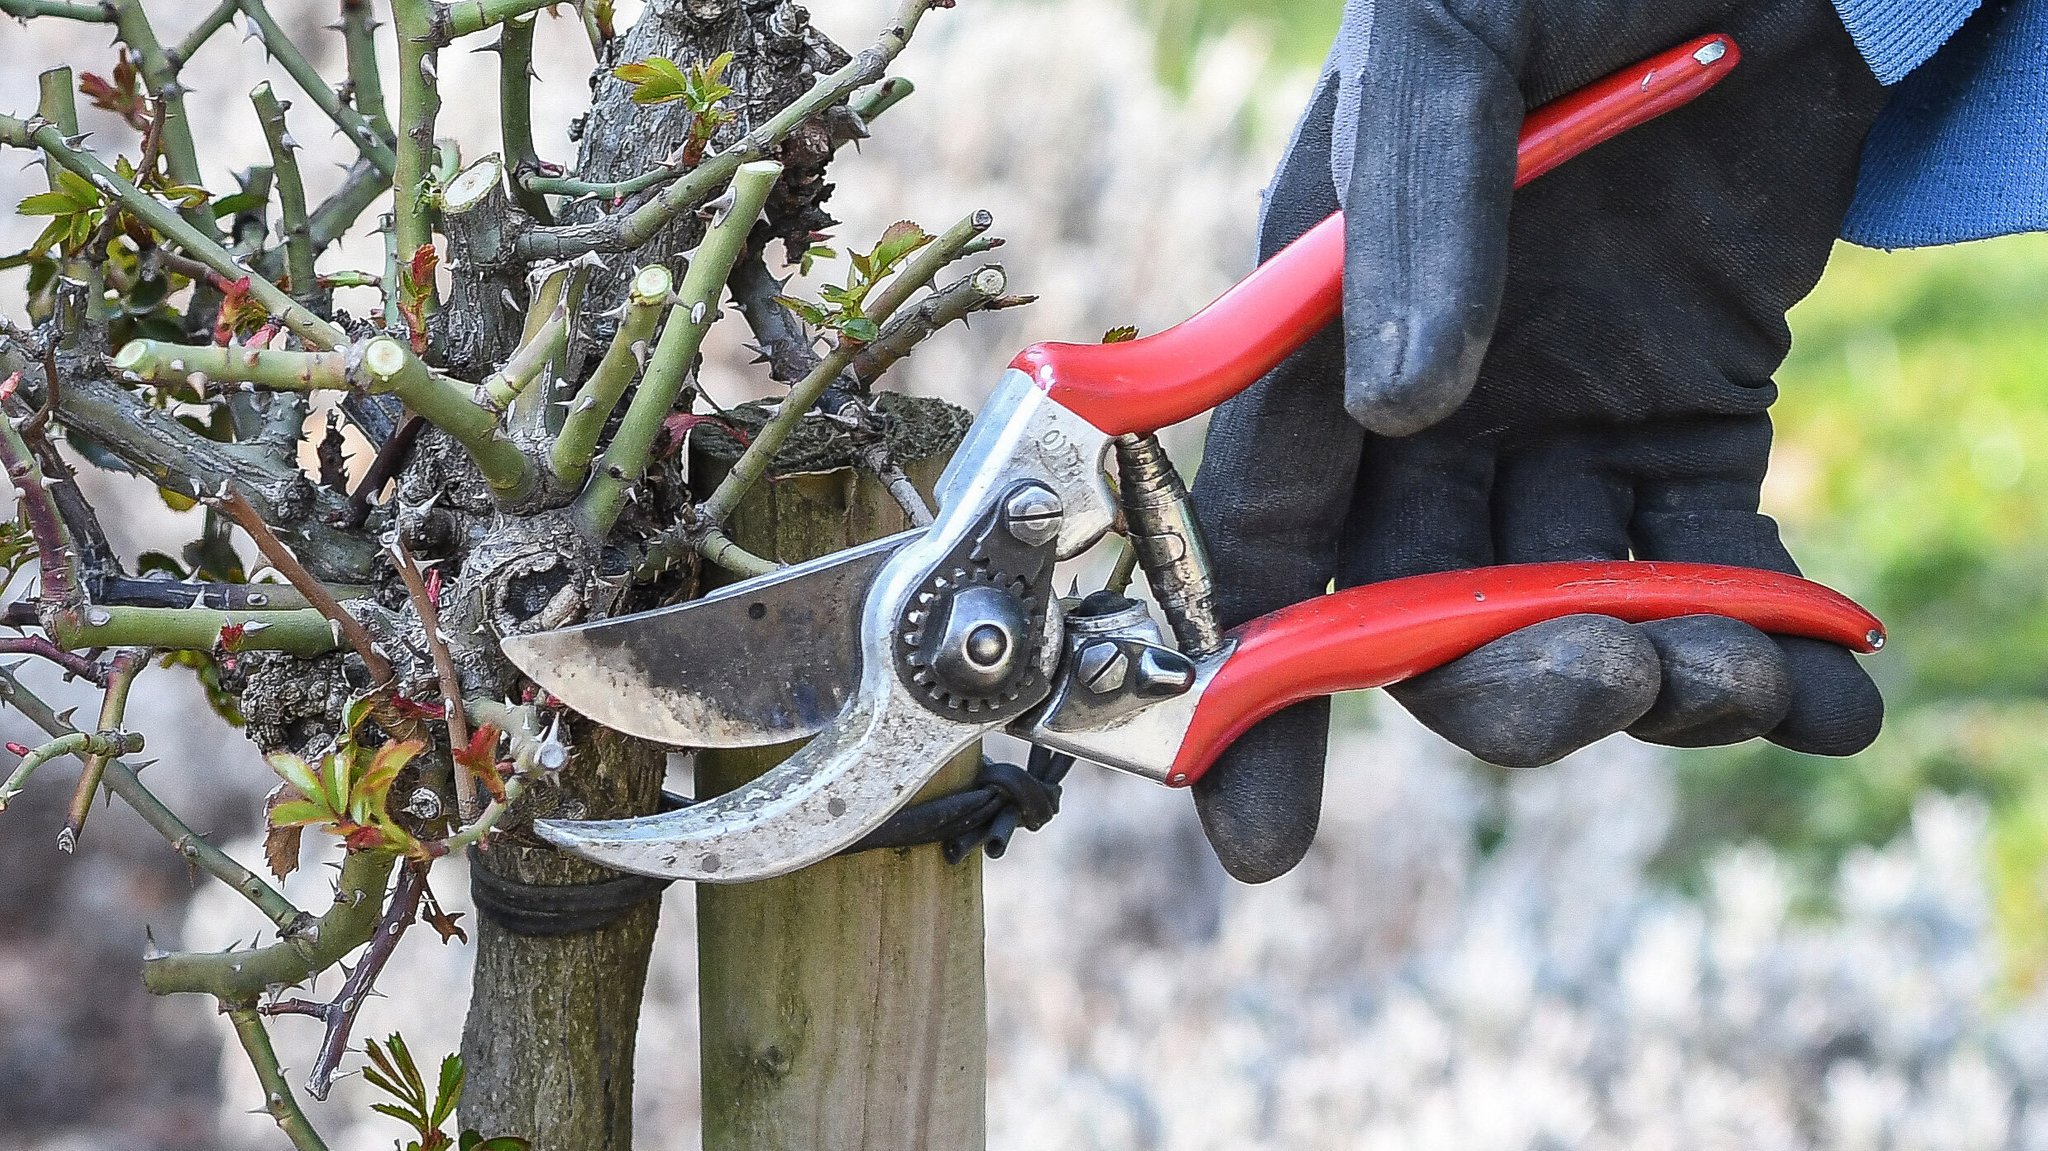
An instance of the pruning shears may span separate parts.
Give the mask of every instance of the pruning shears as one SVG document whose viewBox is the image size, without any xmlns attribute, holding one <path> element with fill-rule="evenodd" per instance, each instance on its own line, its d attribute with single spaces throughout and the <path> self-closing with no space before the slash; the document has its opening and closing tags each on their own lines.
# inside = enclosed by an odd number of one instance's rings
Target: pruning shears
<svg viewBox="0 0 2048 1151">
<path fill-rule="evenodd" d="M 1597 612 L 1635 622 L 1695 614 L 1727 615 L 1769 632 L 1818 638 L 1868 654 L 1885 641 L 1880 621 L 1838 593 L 1798 578 L 1740 568 L 1660 562 L 1538 563 L 1415 576 L 1316 597 L 1227 632 L 1217 624 L 1206 558 L 1185 486 L 1153 434 L 1242 392 L 1339 314 L 1343 221 L 1333 216 L 1184 324 L 1121 344 L 1036 344 L 1014 359 L 936 487 L 940 511 L 931 525 L 729 587 L 676 607 L 505 640 L 507 657 L 566 705 L 603 725 L 653 741 L 691 747 L 759 746 L 812 737 L 794 756 L 743 787 L 674 812 L 618 821 L 539 821 L 536 831 L 559 846 L 622 871 L 711 882 L 745 882 L 794 871 L 849 847 L 907 803 L 943 764 L 993 730 L 1180 788 L 1193 784 L 1231 742 L 1266 715 L 1310 697 L 1384 686 L 1428 671 L 1515 630 L 1562 615 Z M 1740 60 L 1732 39 L 1708 35 L 1529 114 L 1520 143 L 1520 184 L 1609 138 L 1691 101 L 1718 83 Z M 1127 536 L 1167 624 L 1165 630 L 1142 602 L 1108 591 L 1061 599 L 1052 586 L 1054 563 L 1087 549 L 1114 528 Z"/>
</svg>

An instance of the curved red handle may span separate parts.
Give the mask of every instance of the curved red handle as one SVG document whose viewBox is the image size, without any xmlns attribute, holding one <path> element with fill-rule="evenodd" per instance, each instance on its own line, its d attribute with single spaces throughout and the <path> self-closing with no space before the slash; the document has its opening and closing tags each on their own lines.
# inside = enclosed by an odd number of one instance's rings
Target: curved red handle
<svg viewBox="0 0 2048 1151">
<path fill-rule="evenodd" d="M 1767 632 L 1816 638 L 1869 654 L 1882 647 L 1885 636 L 1881 621 L 1846 597 L 1809 580 L 1746 568 L 1696 564 L 1619 562 L 1511 565 L 1398 579 L 1321 596 L 1260 618 L 1233 633 L 1238 643 L 1202 694 L 1167 782 L 1175 787 L 1193 784 L 1223 750 L 1258 721 L 1288 705 L 1325 695 L 1385 686 L 1429 671 L 1523 627 L 1569 614 L 1596 613 L 1637 622 L 1691 615 L 1718 615 L 1738 619 Z"/>
<path fill-rule="evenodd" d="M 1344 246 L 1342 216 L 1324 221 L 1188 321 L 1149 337 L 1117 344 L 1035 344 L 1018 355 L 1011 366 L 1029 374 L 1058 402 L 1110 435 L 1151 432 L 1205 412 L 1256 382 L 1339 314 Z M 1524 122 L 1519 151 L 1518 188 L 1602 142 L 1692 101 L 1720 82 L 1739 61 L 1740 53 L 1732 38 L 1710 35 L 1668 52 L 1530 113 Z"/>
</svg>

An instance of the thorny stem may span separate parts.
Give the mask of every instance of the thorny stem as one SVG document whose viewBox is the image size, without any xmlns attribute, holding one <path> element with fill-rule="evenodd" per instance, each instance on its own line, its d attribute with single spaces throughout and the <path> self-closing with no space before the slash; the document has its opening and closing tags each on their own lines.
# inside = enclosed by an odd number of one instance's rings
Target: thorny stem
<svg viewBox="0 0 2048 1151">
<path fill-rule="evenodd" d="M 879 319 L 893 315 L 917 290 L 932 286 L 939 272 L 959 257 L 964 247 L 987 231 L 993 222 L 992 214 L 985 210 L 977 210 L 956 223 L 914 255 L 901 272 L 879 288 L 868 300 L 865 309 L 870 317 Z"/>
<path fill-rule="evenodd" d="M 408 415 L 382 446 L 352 493 L 343 526 L 352 529 L 359 528 L 368 518 L 375 495 L 404 468 L 426 423 L 419 415 Z"/>
<path fill-rule="evenodd" d="M 135 769 L 117 759 L 106 764 L 105 785 L 134 810 L 141 819 L 167 841 L 189 863 L 226 884 L 262 911 L 283 937 L 301 935 L 312 919 L 261 878 L 241 865 L 190 828 L 141 783 Z M 46 703 L 23 686 L 11 671 L 0 667 L 0 698 L 52 738 L 75 734 L 75 730 Z"/>
<path fill-rule="evenodd" d="M 526 259 L 565 259 L 590 251 L 627 251 L 644 245 L 667 221 L 708 201 L 745 165 L 762 159 L 796 128 L 856 90 L 878 80 L 908 44 L 924 14 L 942 0 L 904 0 L 894 20 L 871 45 L 838 70 L 818 80 L 810 90 L 729 147 L 708 158 L 635 210 L 591 223 L 529 230 L 519 239 L 517 254 Z"/>
<path fill-rule="evenodd" d="M 287 579 L 339 632 L 363 660 L 374 684 L 381 686 L 391 682 L 395 674 L 391 664 L 376 648 L 366 628 L 343 608 L 324 584 L 311 575 L 262 519 L 260 515 L 239 492 L 229 489 L 220 500 L 220 506 L 250 537 L 269 564 Z"/>
<path fill-rule="evenodd" d="M 388 390 L 399 396 L 410 409 L 460 441 L 502 502 L 517 503 L 532 493 L 538 477 L 533 462 L 501 432 L 496 415 L 472 401 L 463 386 L 434 372 L 401 342 L 386 336 L 371 340 L 362 354 L 361 367 L 372 383 L 372 390 Z"/>
<path fill-rule="evenodd" d="M 12 405 L 0 410 L 0 466 L 4 466 L 17 494 L 20 513 L 27 522 L 36 545 L 42 584 L 42 601 L 58 608 L 75 607 L 84 602 L 83 589 L 75 575 L 73 541 L 49 489 L 49 482 L 11 414 Z M 5 382 L 8 391 L 18 382 L 18 374 Z"/>
<path fill-rule="evenodd" d="M 389 121 L 377 59 L 374 31 L 377 26 L 371 0 L 341 0 L 340 27 L 344 43 L 352 106 L 364 117 L 380 140 L 393 140 L 393 131 Z"/>
<path fill-rule="evenodd" d="M 344 860 L 333 906 L 312 925 L 303 927 L 276 944 L 214 953 L 172 953 L 147 957 L 143 966 L 144 986 L 154 994 L 204 993 L 225 999 L 254 999 L 272 987 L 293 986 L 333 965 L 369 940 L 380 912 L 395 856 L 382 850 L 351 853 Z"/>
<path fill-rule="evenodd" d="M 434 5 L 431 21 L 433 42 L 436 47 L 444 46 L 456 38 L 482 31 L 501 22 L 508 22 L 560 2 L 560 0 L 454 0 L 450 3 Z"/>
<path fill-rule="evenodd" d="M 623 315 L 604 357 L 580 390 L 570 408 L 560 434 L 550 452 L 551 469 L 562 484 L 571 489 L 580 488 L 588 476 L 602 428 L 639 369 L 642 359 L 651 353 L 648 343 L 667 307 L 674 280 L 666 267 L 656 264 L 639 269 L 630 285 Z"/>
<path fill-rule="evenodd" d="M 123 746 L 114 751 L 93 751 L 87 757 L 67 812 L 66 824 L 59 834 L 57 843 L 59 850 L 68 853 L 74 850 L 109 762 L 117 755 L 142 750 L 139 736 L 133 746 Z M 124 649 L 110 660 L 110 671 L 97 726 L 100 733 L 117 733 L 122 730 L 131 689 L 136 678 L 149 665 L 151 653 L 145 649 Z"/>
<path fill-rule="evenodd" d="M 305 1088 L 314 1099 L 326 1101 L 340 1063 L 347 1051 L 349 1038 L 361 1008 L 408 927 L 415 922 L 426 886 L 427 866 L 414 861 L 401 862 L 399 875 L 387 905 L 362 955 L 341 988 L 324 1012 L 325 1035 L 318 1055 L 308 1075 Z"/>
<path fill-rule="evenodd" d="M 369 160 L 359 160 L 349 167 L 341 186 L 313 212 L 310 222 L 310 232 L 316 252 L 324 250 L 342 236 L 389 185 L 389 177 Z"/>
<path fill-rule="evenodd" d="M 451 752 L 455 760 L 453 778 L 460 816 L 465 821 L 476 818 L 478 812 L 475 781 L 460 755 L 469 742 L 460 678 L 445 638 L 441 633 L 438 603 L 420 574 L 417 564 L 401 538 L 394 532 L 391 543 L 392 558 L 421 621 L 421 629 L 437 673 Z"/>
<path fill-rule="evenodd" d="M 891 319 L 874 342 L 863 347 L 850 365 L 852 374 L 865 387 L 914 350 L 916 345 L 940 329 L 975 312 L 1015 306 L 1028 300 L 1003 296 L 1008 281 L 1001 266 L 988 265 L 928 296 L 914 308 Z"/>
<path fill-rule="evenodd" d="M 437 194 L 431 177 L 437 157 L 434 134 L 441 103 L 437 79 L 437 45 L 434 40 L 434 6 L 430 0 L 392 0 L 391 7 L 398 45 L 398 123 L 404 127 L 395 144 L 396 166 L 394 172 L 394 225 L 398 267 L 410 267 L 416 251 L 432 245 L 431 214 L 433 197 Z M 428 284 L 424 310 L 431 315 L 438 303 L 438 291 Z M 386 316 L 387 325 L 397 317 Z"/>
<path fill-rule="evenodd" d="M 703 336 L 713 321 L 723 287 L 783 167 L 775 161 L 760 161 L 743 166 L 733 179 L 730 208 L 713 221 L 691 261 L 637 390 L 597 469 L 577 502 L 577 515 L 587 535 L 598 540 L 608 535 L 621 510 L 626 491 L 641 479 L 660 429 L 692 371 Z"/>
<path fill-rule="evenodd" d="M 224 611 L 208 608 L 160 608 L 92 604 L 56 611 L 45 622 L 46 631 L 59 646 L 74 650 L 121 646 L 145 646 L 162 650 L 212 651 L 222 643 L 225 629 L 240 629 L 240 638 L 232 645 L 238 650 L 278 651 L 312 657 L 332 651 L 340 644 L 326 618 L 314 609 L 279 611 Z"/>
<path fill-rule="evenodd" d="M 169 172 L 177 184 L 203 185 L 203 178 L 183 98 L 183 88 L 177 81 L 177 66 L 161 47 L 140 0 L 106 0 L 120 39 L 138 55 L 140 75 L 152 98 L 162 106 L 163 114 L 160 144 Z M 182 218 L 196 230 L 210 237 L 218 233 L 212 214 L 204 205 L 182 210 Z"/>
<path fill-rule="evenodd" d="M 859 93 L 849 100 L 849 107 L 864 123 L 870 122 L 914 93 L 916 87 L 910 79 L 902 77 L 890 77 Z"/>
<path fill-rule="evenodd" d="M 500 59 L 500 80 L 499 87 L 501 143 L 506 166 L 512 175 L 511 193 L 519 208 L 545 224 L 554 218 L 545 196 L 527 186 L 525 177 L 537 170 L 540 161 L 533 137 L 531 106 L 535 33 L 538 16 L 526 13 L 505 21 L 497 48 Z"/>
<path fill-rule="evenodd" d="M 60 17 L 84 22 L 99 23 L 112 22 L 113 16 L 107 5 L 102 3 L 81 3 L 70 0 L 0 0 L 0 14 L 20 19 L 42 16 Z"/>
<path fill-rule="evenodd" d="M 305 309 L 266 278 L 252 274 L 213 239 L 192 226 L 156 198 L 129 184 L 91 154 L 68 147 L 58 126 L 48 121 L 27 121 L 0 114 L 0 144 L 21 148 L 38 147 L 65 167 L 89 181 L 104 194 L 117 201 L 144 224 L 229 281 L 249 276 L 252 294 L 310 346 L 323 349 L 335 347 L 346 339 L 337 328 Z"/>
<path fill-rule="evenodd" d="M 502 367 L 487 378 L 478 389 L 480 402 L 495 411 L 502 412 L 510 408 L 515 400 L 530 387 L 548 365 L 566 349 L 570 332 L 569 303 L 564 298 L 547 316 L 533 338 L 515 350 Z"/>
<path fill-rule="evenodd" d="M 117 370 L 151 382 L 174 383 L 196 376 L 226 384 L 249 384 L 276 391 L 305 393 L 321 390 L 347 390 L 351 385 L 348 353 L 344 351 L 303 352 L 266 348 L 184 345 L 152 340 L 134 340 L 123 346 L 111 361 Z"/>
<path fill-rule="evenodd" d="M 212 11 L 189 31 L 179 44 L 170 51 L 170 58 L 174 69 L 181 72 L 185 66 L 209 40 L 229 23 L 239 9 L 239 0 L 220 0 Z"/>
<path fill-rule="evenodd" d="M 99 686 L 104 686 L 106 671 L 101 665 L 82 655 L 59 648 L 46 638 L 39 636 L 18 636 L 14 637 L 0 637 L 0 654 L 38 657 L 58 665 L 69 676 L 80 678 Z"/>
<path fill-rule="evenodd" d="M 15 771 L 0 786 L 0 811 L 4 809 L 24 788 L 36 770 L 52 759 L 68 754 L 90 757 L 130 754 L 142 750 L 144 739 L 138 732 L 102 731 L 93 733 L 73 732 L 55 738 L 31 750 L 23 756 Z"/>
<path fill-rule="evenodd" d="M 291 1142 L 296 1151 L 327 1151 L 326 1146 L 298 1103 L 285 1077 L 259 1012 L 253 1004 L 253 997 L 241 997 L 235 1005 L 227 1006 L 228 999 L 223 1002 L 238 1038 L 265 1093 L 264 1109 Z"/>
<path fill-rule="evenodd" d="M 293 297 L 302 303 L 311 303 L 319 294 L 306 200 L 296 154 L 299 146 L 287 130 L 284 115 L 287 105 L 277 100 L 267 80 L 255 86 L 251 96 L 272 160 L 274 183 L 280 208 L 280 231 L 285 243 L 287 277 Z"/>
<path fill-rule="evenodd" d="M 339 127 L 363 156 L 390 179 L 396 170 L 396 161 L 390 142 L 379 135 L 362 114 L 347 105 L 280 27 L 270 13 L 264 0 L 240 0 L 241 9 L 249 19 L 264 47 L 308 97 Z"/>
</svg>

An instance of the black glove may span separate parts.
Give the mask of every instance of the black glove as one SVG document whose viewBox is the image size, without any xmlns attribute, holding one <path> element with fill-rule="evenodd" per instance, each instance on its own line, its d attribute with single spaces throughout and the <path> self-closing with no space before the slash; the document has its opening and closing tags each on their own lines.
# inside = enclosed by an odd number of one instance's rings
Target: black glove
<svg viewBox="0 0 2048 1151">
<path fill-rule="evenodd" d="M 1336 51 L 1266 199 L 1260 244 L 1267 258 L 1341 206 L 1347 211 L 1344 319 L 1214 416 L 1194 497 L 1214 555 L 1221 609 L 1231 625 L 1337 587 L 1494 563 L 1635 558 L 1727 563 L 1795 573 L 1772 520 L 1756 512 L 1771 439 L 1772 375 L 1790 347 L 1785 312 L 1819 280 L 1853 191 L 1863 139 L 1885 97 L 1827 0 L 1352 0 Z M 1528 628 L 1392 691 L 1423 723 L 1482 758 L 1507 766 L 1541 765 L 1616 731 L 1683 747 L 1765 737 L 1800 751 L 1841 755 L 1866 747 L 1882 722 L 1879 694 L 1847 650 L 1707 616 L 1634 626 L 1604 616 L 1575 616 Z M 1238 741 L 1194 789 L 1210 842 L 1235 877 L 1257 883 L 1290 870 L 1314 838 L 1327 745 L 1327 700 L 1279 713 Z M 1517 137 L 1524 111 L 1701 34 L 1730 34 L 1745 59 L 1715 91 L 1513 193 Z"/>
</svg>

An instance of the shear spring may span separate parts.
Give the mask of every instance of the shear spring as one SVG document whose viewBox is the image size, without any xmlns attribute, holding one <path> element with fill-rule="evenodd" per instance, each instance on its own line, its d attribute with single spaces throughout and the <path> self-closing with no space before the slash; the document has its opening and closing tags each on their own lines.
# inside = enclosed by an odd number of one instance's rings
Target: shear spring
<svg viewBox="0 0 2048 1151">
<path fill-rule="evenodd" d="M 1155 435 L 1124 435 L 1115 438 L 1120 494 L 1130 543 L 1182 652 L 1198 659 L 1222 649 L 1225 634 L 1215 607 L 1210 563 L 1185 485 Z"/>
</svg>

